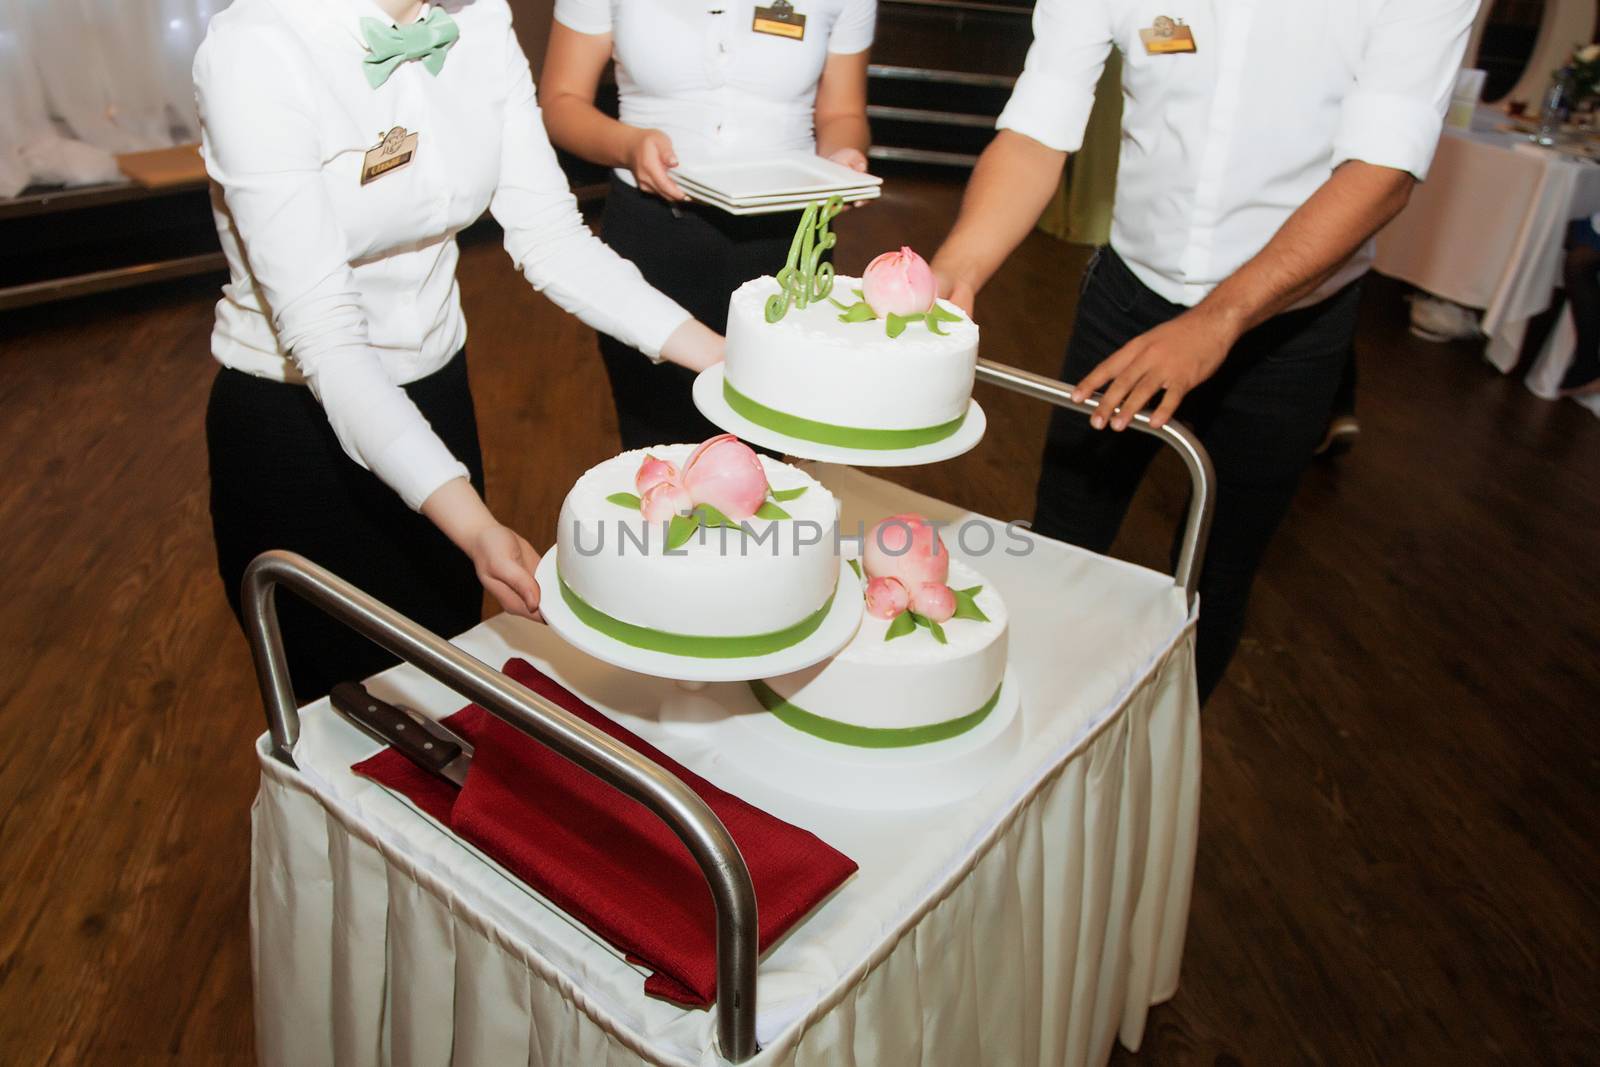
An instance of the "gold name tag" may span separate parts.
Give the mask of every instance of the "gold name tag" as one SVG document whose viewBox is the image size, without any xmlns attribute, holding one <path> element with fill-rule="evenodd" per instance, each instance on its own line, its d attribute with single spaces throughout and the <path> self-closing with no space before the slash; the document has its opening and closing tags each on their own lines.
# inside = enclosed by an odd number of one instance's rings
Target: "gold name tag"
<svg viewBox="0 0 1600 1067">
<path fill-rule="evenodd" d="M 770 7 L 755 7 L 752 28 L 754 32 L 797 40 L 803 40 L 805 31 L 806 16 L 795 12 L 791 3 L 786 0 L 776 0 Z"/>
<path fill-rule="evenodd" d="M 419 134 L 414 132 L 409 133 L 401 126 L 396 126 L 385 135 L 376 146 L 365 153 L 361 175 L 360 184 L 364 186 L 377 179 L 409 165 L 413 162 L 419 141 Z"/>
<path fill-rule="evenodd" d="M 1155 55 L 1195 53 L 1197 49 L 1193 33 L 1191 28 L 1166 16 L 1156 18 L 1153 26 L 1139 31 L 1141 39 L 1148 54 Z"/>
</svg>

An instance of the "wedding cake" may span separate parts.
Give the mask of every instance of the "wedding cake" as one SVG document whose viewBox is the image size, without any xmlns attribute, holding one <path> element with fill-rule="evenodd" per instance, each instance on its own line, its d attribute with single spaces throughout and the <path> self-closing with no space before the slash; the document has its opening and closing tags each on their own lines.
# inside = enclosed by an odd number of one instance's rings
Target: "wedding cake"
<svg viewBox="0 0 1600 1067">
<path fill-rule="evenodd" d="M 1003 600 L 976 570 L 950 558 L 935 529 L 919 516 L 907 514 L 885 519 L 867 535 L 861 561 L 857 561 L 867 613 L 853 641 L 831 660 L 805 670 L 750 684 L 763 707 L 789 726 L 825 740 L 861 748 L 905 748 L 949 740 L 977 729 L 1000 704 L 1007 663 L 1008 619 Z"/>
<path fill-rule="evenodd" d="M 833 535 L 838 505 L 826 488 L 798 469 L 761 456 L 729 434 L 698 445 L 676 444 L 623 453 L 585 472 L 568 493 L 560 514 L 557 548 L 559 587 L 556 591 L 581 624 L 634 647 L 683 656 L 725 658 L 765 655 L 796 645 L 818 629 L 833 601 L 840 573 Z"/>
<path fill-rule="evenodd" d="M 895 451 L 932 444 L 957 434 L 966 419 L 974 382 L 980 330 L 950 302 L 936 299 L 936 283 L 929 265 L 908 247 L 875 258 L 860 279 L 834 275 L 832 266 L 820 259 L 837 238 L 827 230 L 832 204 L 808 208 L 783 271 L 744 283 L 730 298 L 722 397 L 735 413 L 758 425 L 790 437 L 843 448 Z"/>
</svg>

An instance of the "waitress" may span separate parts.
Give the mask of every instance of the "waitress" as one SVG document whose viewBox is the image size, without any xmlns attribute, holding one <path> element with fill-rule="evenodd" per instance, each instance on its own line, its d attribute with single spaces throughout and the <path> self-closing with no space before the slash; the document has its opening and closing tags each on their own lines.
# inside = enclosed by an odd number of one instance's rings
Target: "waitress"
<svg viewBox="0 0 1600 1067">
<path fill-rule="evenodd" d="M 708 206 L 691 203 L 670 172 L 682 161 L 700 164 L 797 150 L 814 153 L 864 172 L 870 137 L 866 115 L 867 59 L 875 24 L 876 0 L 700 0 L 557 0 L 541 83 L 546 125 L 554 144 L 588 161 L 615 168 L 601 228 L 605 241 L 640 267 L 646 279 L 716 331 L 725 331 L 729 296 L 741 283 L 783 267 L 796 221 L 794 214 L 737 217 Z M 650 366 L 629 353 L 625 338 L 603 332 L 599 342 L 615 400 L 624 448 L 701 439 L 717 431 L 694 410 L 690 394 L 693 374 L 679 366 Z M 621 121 L 607 117 L 594 104 L 604 66 L 615 59 Z"/>
<path fill-rule="evenodd" d="M 243 569 L 263 549 L 300 551 L 438 633 L 455 634 L 480 621 L 483 588 L 507 611 L 530 618 L 538 611 L 537 552 L 487 509 L 456 274 L 456 234 L 489 209 L 504 230 L 506 250 L 536 290 L 628 346 L 641 365 L 661 357 L 695 371 L 720 359 L 721 341 L 586 229 L 544 132 L 528 64 L 515 37 L 506 0 L 429 5 L 412 0 L 238 0 L 214 18 L 195 62 L 195 84 L 217 225 L 231 275 L 217 308 L 211 351 L 221 364 L 207 410 L 212 515 L 221 577 L 236 615 Z M 388 663 L 386 654 L 292 598 L 280 595 L 279 605 L 296 694 L 304 701 Z M 559 447 L 549 439 L 527 441 L 528 448 Z"/>
</svg>

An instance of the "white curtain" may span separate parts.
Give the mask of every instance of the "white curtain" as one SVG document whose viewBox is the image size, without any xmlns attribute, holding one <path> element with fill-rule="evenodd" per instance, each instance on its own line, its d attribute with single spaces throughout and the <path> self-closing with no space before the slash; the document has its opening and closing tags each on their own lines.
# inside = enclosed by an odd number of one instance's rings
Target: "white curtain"
<svg viewBox="0 0 1600 1067">
<path fill-rule="evenodd" d="M 115 154 L 164 147 L 198 138 L 190 71 L 195 51 L 213 14 L 227 6 L 228 0 L 0 0 L 0 195 L 14 195 L 28 183 L 83 184 L 116 179 Z"/>
</svg>

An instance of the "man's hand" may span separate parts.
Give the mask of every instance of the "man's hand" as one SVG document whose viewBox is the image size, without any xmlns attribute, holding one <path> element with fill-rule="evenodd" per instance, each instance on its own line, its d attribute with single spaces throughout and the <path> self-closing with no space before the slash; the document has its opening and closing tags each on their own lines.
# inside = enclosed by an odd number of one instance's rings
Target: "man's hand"
<svg viewBox="0 0 1600 1067">
<path fill-rule="evenodd" d="M 935 264 L 934 271 L 938 287 L 938 293 L 941 298 L 948 300 L 963 310 L 969 318 L 973 317 L 976 295 L 973 285 L 966 281 L 943 272 Z"/>
<path fill-rule="evenodd" d="M 1158 429 L 1170 421 L 1185 395 L 1216 372 L 1242 334 L 1225 316 L 1200 306 L 1134 339 L 1092 370 L 1073 388 L 1073 400 L 1080 403 L 1102 387 L 1106 390 L 1090 423 L 1098 430 L 1110 426 L 1115 432 L 1125 429 L 1159 392 L 1163 398 L 1151 417 L 1151 427 Z"/>
<path fill-rule="evenodd" d="M 637 129 L 628 153 L 628 165 L 641 191 L 658 196 L 669 201 L 684 201 L 690 199 L 672 177 L 670 171 L 679 164 L 670 137 L 661 131 L 652 129 Z"/>
</svg>

